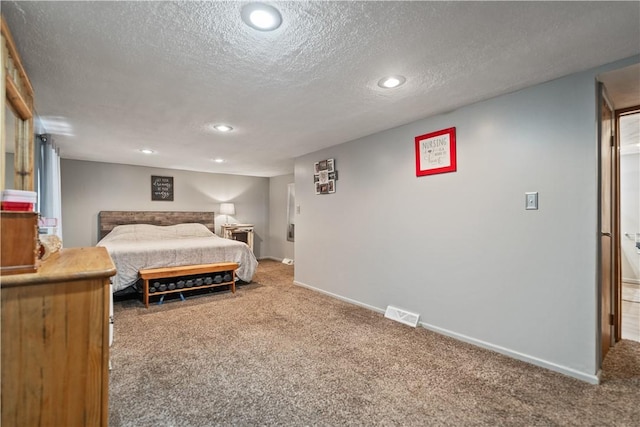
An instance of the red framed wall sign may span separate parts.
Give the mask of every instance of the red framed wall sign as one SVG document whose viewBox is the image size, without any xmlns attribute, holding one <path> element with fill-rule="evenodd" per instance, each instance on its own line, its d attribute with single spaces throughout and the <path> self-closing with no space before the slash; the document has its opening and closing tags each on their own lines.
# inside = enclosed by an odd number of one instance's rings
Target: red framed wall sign
<svg viewBox="0 0 640 427">
<path fill-rule="evenodd" d="M 455 127 L 450 128 L 437 131 L 415 137 L 416 167 L 416 176 L 422 176 L 456 171 L 456 136 Z"/>
</svg>

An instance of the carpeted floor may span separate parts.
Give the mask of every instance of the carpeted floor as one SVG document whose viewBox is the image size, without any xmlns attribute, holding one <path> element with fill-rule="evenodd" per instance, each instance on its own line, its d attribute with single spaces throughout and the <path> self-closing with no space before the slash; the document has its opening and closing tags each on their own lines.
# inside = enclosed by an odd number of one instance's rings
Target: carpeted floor
<svg viewBox="0 0 640 427">
<path fill-rule="evenodd" d="M 559 425 L 638 425 L 640 418 L 640 342 L 622 341 L 613 348 L 606 359 L 602 385 L 595 386 L 421 329 L 416 329 L 385 319 L 382 315 L 291 284 L 294 267 L 271 261 L 261 261 L 253 283 L 238 287 L 238 293 L 218 292 L 146 308 L 137 300 L 122 301 L 115 304 L 115 339 L 111 352 L 114 369 L 110 373 L 110 426 L 252 426 L 256 425 L 333 426 L 514 425 L 518 426 Z"/>
</svg>

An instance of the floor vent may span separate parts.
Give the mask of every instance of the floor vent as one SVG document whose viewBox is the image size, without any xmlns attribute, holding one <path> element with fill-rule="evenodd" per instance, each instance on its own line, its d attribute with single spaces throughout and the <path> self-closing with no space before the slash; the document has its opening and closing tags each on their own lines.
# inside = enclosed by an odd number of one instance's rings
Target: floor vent
<svg viewBox="0 0 640 427">
<path fill-rule="evenodd" d="M 385 313 L 385 317 L 416 328 L 419 318 L 419 314 L 414 313 L 392 306 L 388 306 Z"/>
</svg>

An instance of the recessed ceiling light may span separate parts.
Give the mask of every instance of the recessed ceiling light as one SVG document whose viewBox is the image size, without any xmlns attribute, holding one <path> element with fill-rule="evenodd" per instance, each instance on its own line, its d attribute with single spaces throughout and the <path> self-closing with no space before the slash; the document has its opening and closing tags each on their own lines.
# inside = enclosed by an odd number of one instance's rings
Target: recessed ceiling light
<svg viewBox="0 0 640 427">
<path fill-rule="evenodd" d="M 219 124 L 213 126 L 214 129 L 221 132 L 228 132 L 233 130 L 233 128 L 231 126 L 223 124 Z"/>
<path fill-rule="evenodd" d="M 224 163 L 225 161 L 224 159 L 220 158 L 216 158 L 215 157 L 214 162 L 219 163 Z"/>
<path fill-rule="evenodd" d="M 140 149 L 139 151 L 145 154 L 154 154 L 155 152 L 154 150 L 148 149 Z"/>
<path fill-rule="evenodd" d="M 261 3 L 252 3 L 243 7 L 241 14 L 242 19 L 246 24 L 255 29 L 261 31 L 271 31 L 276 29 L 282 24 L 282 18 L 280 12 L 275 7 Z"/>
<path fill-rule="evenodd" d="M 394 75 L 396 76 L 391 76 L 385 77 L 380 80 L 379 79 L 378 86 L 379 86 L 386 89 L 389 88 L 394 88 L 399 86 L 405 83 L 406 82 L 406 78 L 402 76 L 398 75 Z"/>
</svg>

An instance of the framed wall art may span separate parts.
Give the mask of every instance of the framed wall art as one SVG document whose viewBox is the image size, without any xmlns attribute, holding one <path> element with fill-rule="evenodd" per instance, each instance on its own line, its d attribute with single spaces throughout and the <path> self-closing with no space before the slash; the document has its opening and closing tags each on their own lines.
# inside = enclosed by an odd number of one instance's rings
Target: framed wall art
<svg viewBox="0 0 640 427">
<path fill-rule="evenodd" d="M 335 159 L 327 159 L 314 163 L 314 178 L 315 194 L 328 194 L 335 193 L 336 189 L 337 171 L 335 168 Z"/>
<path fill-rule="evenodd" d="M 430 175 L 456 171 L 457 166 L 456 151 L 456 128 L 454 127 L 429 133 L 415 137 L 416 176 Z"/>
<path fill-rule="evenodd" d="M 151 175 L 151 201 L 174 201 L 174 188 L 173 177 L 157 176 Z"/>
</svg>

